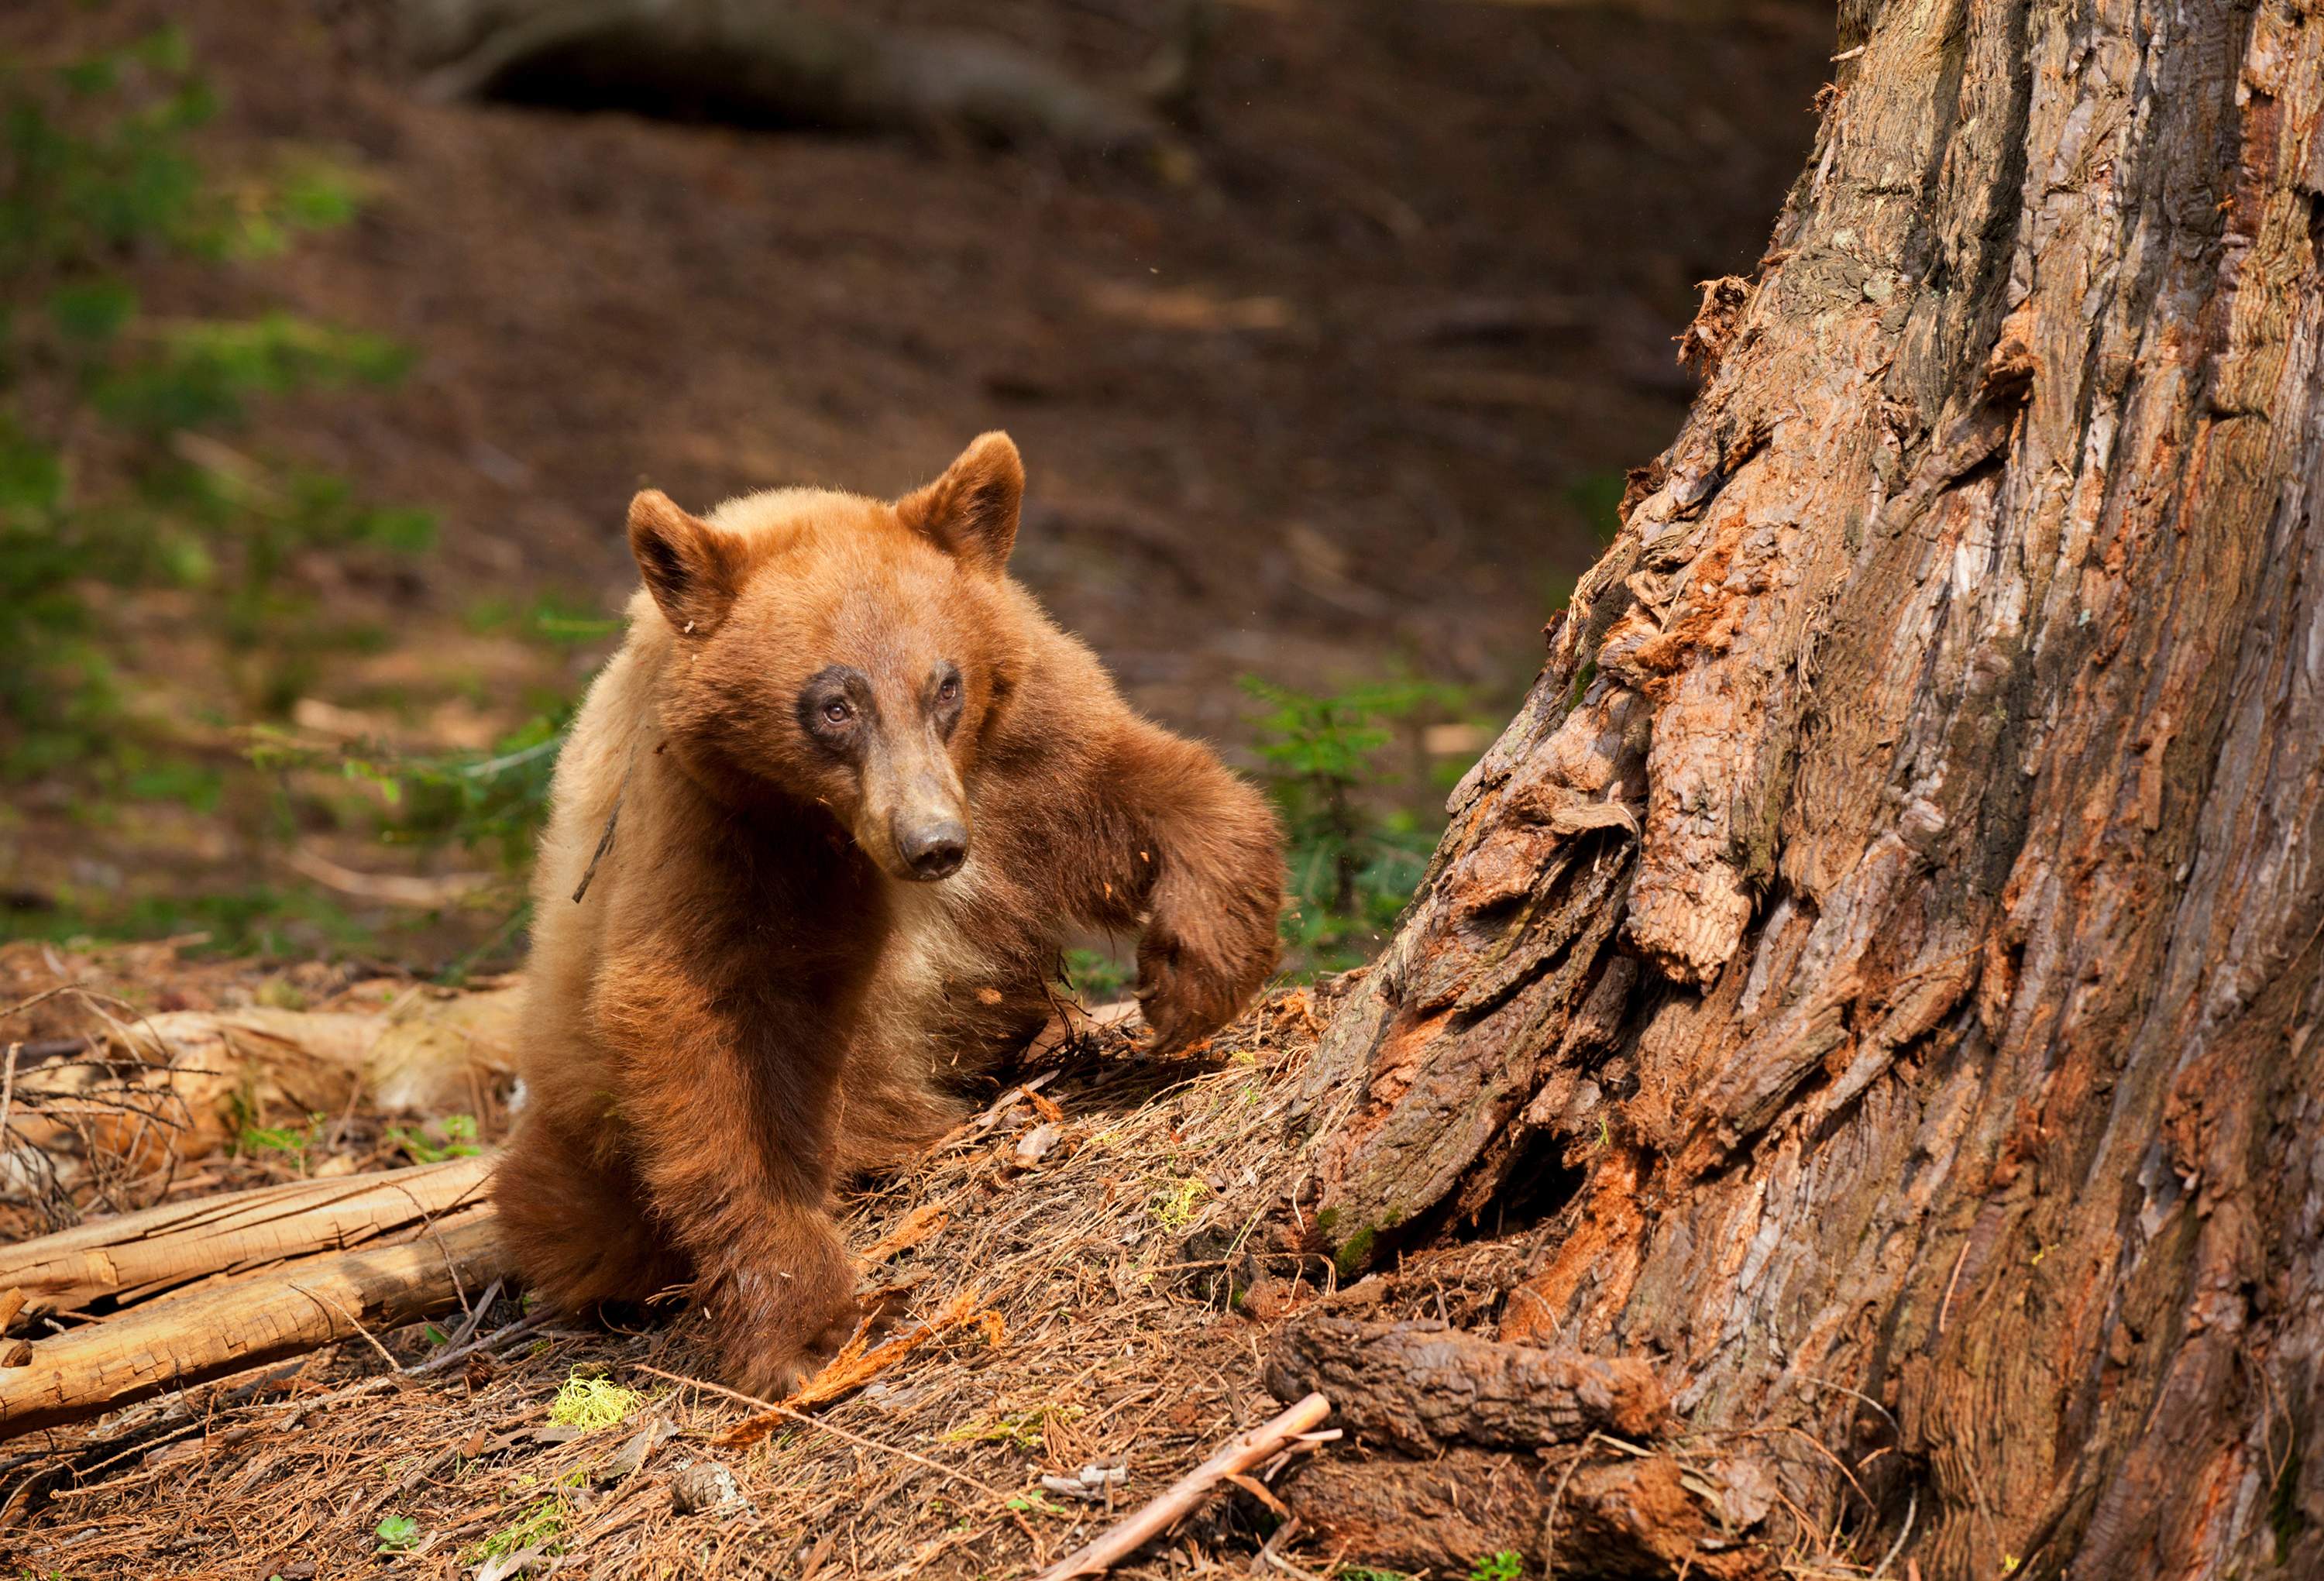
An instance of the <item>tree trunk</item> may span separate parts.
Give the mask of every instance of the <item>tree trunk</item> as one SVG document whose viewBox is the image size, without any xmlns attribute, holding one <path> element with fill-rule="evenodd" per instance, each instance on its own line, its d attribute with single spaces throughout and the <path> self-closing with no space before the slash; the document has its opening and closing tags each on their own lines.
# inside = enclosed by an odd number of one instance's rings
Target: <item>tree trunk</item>
<svg viewBox="0 0 2324 1581">
<path fill-rule="evenodd" d="M 1516 721 L 1453 797 L 1452 825 L 1401 932 L 1330 1026 L 1311 1079 L 1320 1176 L 1296 1197 L 1346 1272 L 1525 1193 L 1546 1210 L 1543 1256 L 1501 1316 L 1503 1341 L 1655 1359 L 1690 1430 L 1812 1448 L 1775 1457 L 1798 1532 L 1937 1577 L 2324 1575 L 2324 380 L 2318 339 L 2324 311 L 2324 26 L 2292 4 L 1897 0 L 1843 6 L 1837 87 L 1757 280 L 1718 282 L 1685 345 L 1709 379 L 1677 441 L 1634 480 L 1620 536 L 1551 630 L 1549 662 Z"/>
</svg>

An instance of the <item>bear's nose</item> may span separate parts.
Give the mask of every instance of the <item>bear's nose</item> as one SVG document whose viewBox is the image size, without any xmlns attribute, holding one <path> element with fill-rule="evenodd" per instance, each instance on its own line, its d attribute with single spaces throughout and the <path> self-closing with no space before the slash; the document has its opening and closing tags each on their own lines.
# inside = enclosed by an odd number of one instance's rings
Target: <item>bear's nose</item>
<svg viewBox="0 0 2324 1581">
<path fill-rule="evenodd" d="M 967 831 L 958 820 L 947 817 L 915 824 L 899 823 L 893 832 L 898 851 L 916 878 L 928 880 L 941 879 L 955 872 L 964 863 L 967 849 Z"/>
</svg>

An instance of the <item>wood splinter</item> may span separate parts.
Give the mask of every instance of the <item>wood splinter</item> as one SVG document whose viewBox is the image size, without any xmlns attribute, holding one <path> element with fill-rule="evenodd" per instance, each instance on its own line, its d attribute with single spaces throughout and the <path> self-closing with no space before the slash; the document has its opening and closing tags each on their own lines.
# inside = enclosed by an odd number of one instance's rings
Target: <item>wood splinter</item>
<svg viewBox="0 0 2324 1581">
<path fill-rule="evenodd" d="M 1322 1393 L 1310 1393 L 1277 1417 L 1234 1438 L 1195 1469 L 1084 1547 L 1040 1573 L 1034 1581 L 1070 1581 L 1074 1577 L 1103 1574 L 1191 1512 L 1220 1482 L 1238 1478 L 1290 1446 L 1293 1440 L 1314 1429 L 1332 1411 L 1331 1402 Z"/>
</svg>

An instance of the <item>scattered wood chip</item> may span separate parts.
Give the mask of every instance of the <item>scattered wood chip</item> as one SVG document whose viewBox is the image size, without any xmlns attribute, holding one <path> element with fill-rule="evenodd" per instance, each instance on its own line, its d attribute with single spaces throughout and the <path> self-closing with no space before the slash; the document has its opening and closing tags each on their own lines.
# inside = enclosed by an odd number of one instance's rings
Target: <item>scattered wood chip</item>
<svg viewBox="0 0 2324 1581">
<path fill-rule="evenodd" d="M 918 1207 L 898 1226 L 862 1252 L 863 1260 L 875 1264 L 885 1262 L 941 1231 L 950 1221 L 949 1212 L 942 1204 L 931 1202 Z"/>
<path fill-rule="evenodd" d="M 677 1429 L 666 1419 L 657 1417 L 649 1421 L 620 1448 L 610 1459 L 595 1472 L 594 1480 L 602 1485 L 622 1481 L 641 1470 L 656 1448 L 675 1435 Z"/>
<path fill-rule="evenodd" d="M 1018 1169 L 1029 1169 L 1035 1166 L 1055 1148 L 1062 1135 L 1062 1127 L 1054 1121 L 1044 1121 L 1019 1138 L 1015 1148 L 1012 1162 Z"/>
<path fill-rule="evenodd" d="M 1088 1465 L 1071 1476 L 1045 1474 L 1038 1479 L 1045 1489 L 1058 1495 L 1093 1503 L 1105 1502 L 1109 1490 L 1127 1480 L 1127 1467 Z"/>
</svg>

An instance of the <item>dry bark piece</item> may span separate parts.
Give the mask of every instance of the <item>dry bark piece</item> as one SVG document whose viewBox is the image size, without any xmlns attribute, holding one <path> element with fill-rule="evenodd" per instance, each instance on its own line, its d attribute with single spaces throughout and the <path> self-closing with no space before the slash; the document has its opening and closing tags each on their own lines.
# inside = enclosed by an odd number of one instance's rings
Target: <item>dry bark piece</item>
<svg viewBox="0 0 2324 1581">
<path fill-rule="evenodd" d="M 1323 1313 L 1292 1323 L 1279 1334 L 1267 1373 L 1267 1385 L 1279 1398 L 1313 1391 L 1328 1394 L 1342 1422 L 1410 1455 L 1430 1455 L 1452 1443 L 1517 1448 L 1580 1441 L 1594 1430 L 1641 1440 L 1658 1434 L 1670 1420 L 1667 1395 L 1649 1364 L 1635 1358 L 1597 1358 L 1494 1341 L 1434 1321 L 1373 1322 Z"/>
<path fill-rule="evenodd" d="M 164 1205 L 132 1214 L 90 1221 L 73 1229 L 0 1248 L 0 1288 L 12 1287 L 35 1313 L 80 1308 L 103 1299 L 124 1305 L 149 1299 L 199 1279 L 410 1233 L 432 1218 L 482 1201 L 491 1159 L 480 1154 L 364 1176 L 297 1181 Z"/>
<path fill-rule="evenodd" d="M 0 1374 L 0 1439 L 96 1414 L 130 1402 L 428 1317 L 456 1307 L 462 1291 L 477 1291 L 511 1273 L 490 1209 L 478 1208 L 439 1223 L 417 1240 L 315 1258 L 142 1306 L 120 1316 L 35 1343 L 29 1365 Z"/>
<path fill-rule="evenodd" d="M 260 1007 L 227 1011 L 174 1011 L 131 1019 L 108 1016 L 106 1030 L 91 1034 L 88 1057 L 60 1060 L 21 1072 L 13 1093 L 13 1141 L 63 1161 L 87 1146 L 105 1150 L 139 1172 L 207 1156 L 227 1145 L 244 1117 L 343 1112 L 360 1091 L 382 1110 L 439 1114 L 473 1107 L 473 1079 L 497 1080 L 513 1072 L 512 1035 L 520 988 L 508 987 L 481 992 L 418 995 L 389 1015 L 301 1011 Z"/>
<path fill-rule="evenodd" d="M 676 1426 L 666 1418 L 657 1417 L 651 1419 L 625 1442 L 606 1463 L 593 1472 L 592 1480 L 601 1485 L 621 1481 L 641 1470 L 656 1448 L 677 1433 Z"/>
</svg>

